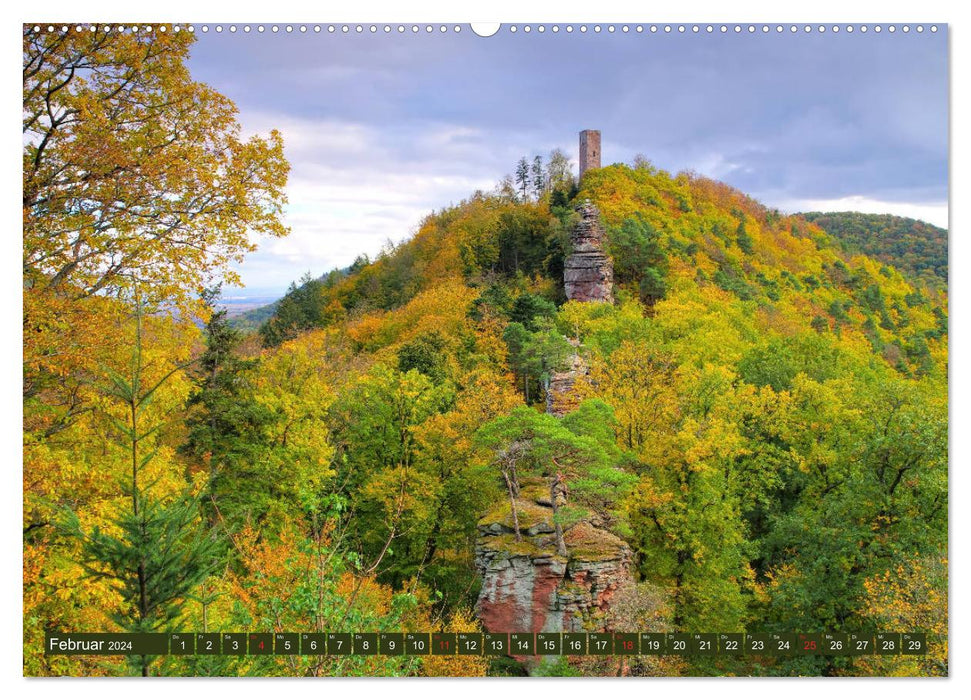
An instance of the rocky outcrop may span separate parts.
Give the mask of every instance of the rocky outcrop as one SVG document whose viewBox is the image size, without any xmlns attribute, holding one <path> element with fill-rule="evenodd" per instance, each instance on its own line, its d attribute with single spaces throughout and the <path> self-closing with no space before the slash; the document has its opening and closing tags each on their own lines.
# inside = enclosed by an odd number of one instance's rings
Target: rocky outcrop
<svg viewBox="0 0 971 700">
<path fill-rule="evenodd" d="M 566 555 L 558 553 L 549 483 L 542 479 L 523 480 L 515 503 L 521 537 L 517 540 L 510 504 L 506 498 L 479 520 L 475 562 L 483 581 L 477 604 L 477 614 L 487 632 L 552 632 L 591 631 L 603 630 L 613 595 L 632 581 L 630 570 L 633 552 L 621 539 L 603 528 L 591 513 L 562 526 Z M 571 237 L 573 251 L 564 264 L 565 292 L 570 300 L 612 303 L 613 268 L 611 259 L 603 251 L 604 233 L 596 207 L 587 200 L 579 209 L 581 218 Z M 568 369 L 553 374 L 547 387 L 547 411 L 559 417 L 575 409 L 579 401 L 575 384 L 588 370 L 582 358 L 578 341 L 572 341 L 575 351 Z"/>
<path fill-rule="evenodd" d="M 482 586 L 477 604 L 477 613 L 486 631 L 503 632 L 527 631 L 540 632 L 600 630 L 614 593 L 630 581 L 631 550 L 621 539 L 601 528 L 590 517 L 565 527 L 564 536 L 568 555 L 557 556 L 549 488 L 542 480 L 524 481 L 516 504 L 523 541 L 516 541 L 510 507 L 507 500 L 481 519 L 478 525 L 479 535 L 476 551 L 476 566 L 482 577 Z"/>
<path fill-rule="evenodd" d="M 569 367 L 563 371 L 552 372 L 547 390 L 547 412 L 557 417 L 561 417 L 576 409 L 581 401 L 576 388 L 576 383 L 579 378 L 587 374 L 589 369 L 580 353 L 580 342 L 572 338 L 567 340 L 574 348 L 574 353 L 569 362 Z"/>
<path fill-rule="evenodd" d="M 587 199 L 578 209 L 581 217 L 571 236 L 572 252 L 564 262 L 564 281 L 566 296 L 571 300 L 613 303 L 613 262 L 604 252 L 604 230 L 600 221 L 599 210 Z"/>
</svg>

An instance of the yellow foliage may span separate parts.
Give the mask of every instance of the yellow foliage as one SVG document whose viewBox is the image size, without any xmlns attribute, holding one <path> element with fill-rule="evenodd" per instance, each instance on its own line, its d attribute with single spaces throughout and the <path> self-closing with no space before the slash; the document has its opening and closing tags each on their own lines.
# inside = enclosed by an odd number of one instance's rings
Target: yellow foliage
<svg viewBox="0 0 971 700">
<path fill-rule="evenodd" d="M 860 667 L 869 675 L 918 676 L 948 676 L 948 585 L 947 578 L 948 560 L 942 556 L 915 556 L 865 581 L 866 603 L 864 614 L 874 620 L 878 629 L 896 632 L 924 632 L 927 636 L 927 655 L 868 656 L 860 658 Z"/>
<path fill-rule="evenodd" d="M 239 281 L 230 265 L 255 248 L 252 235 L 284 236 L 288 231 L 280 221 L 289 166 L 283 155 L 282 136 L 276 132 L 242 141 L 233 101 L 191 78 L 186 63 L 194 35 L 188 32 L 33 32 L 26 28 L 23 35 L 24 79 L 23 106 L 23 232 L 25 281 L 33 287 L 82 299 L 106 292 L 132 292 L 136 286 L 150 303 L 175 302 L 185 311 L 198 310 L 197 292 L 221 273 L 230 284 Z"/>
<path fill-rule="evenodd" d="M 487 656 L 465 655 L 441 656 L 430 655 L 422 657 L 422 675 L 433 677 L 478 677 L 485 676 L 489 663 Z M 437 631 L 458 633 L 463 632 L 482 632 L 481 627 L 471 610 L 460 608 L 455 610 L 443 628 Z"/>
<path fill-rule="evenodd" d="M 372 351 L 397 343 L 405 342 L 430 331 L 437 331 L 447 336 L 458 336 L 464 332 L 468 323 L 466 316 L 470 304 L 478 294 L 459 280 L 446 280 L 441 284 L 419 293 L 402 307 L 386 313 L 374 312 L 348 324 L 347 333 L 363 350 Z"/>
</svg>

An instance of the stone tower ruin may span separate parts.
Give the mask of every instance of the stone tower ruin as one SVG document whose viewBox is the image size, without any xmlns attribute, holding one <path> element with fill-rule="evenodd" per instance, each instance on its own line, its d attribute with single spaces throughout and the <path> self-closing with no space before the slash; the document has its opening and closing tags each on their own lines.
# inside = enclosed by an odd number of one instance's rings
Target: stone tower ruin
<svg viewBox="0 0 971 700">
<path fill-rule="evenodd" d="M 599 130 L 582 130 L 579 135 L 580 139 L 579 158 L 579 175 L 581 179 L 585 172 L 589 169 L 601 168 L 601 134 Z"/>
<path fill-rule="evenodd" d="M 585 200 L 578 208 L 580 219 L 571 235 L 572 252 L 564 262 L 564 285 L 567 298 L 571 300 L 613 303 L 612 287 L 613 283 L 613 267 L 612 260 L 604 251 L 605 232 L 600 221 L 599 210 L 589 200 Z"/>
</svg>

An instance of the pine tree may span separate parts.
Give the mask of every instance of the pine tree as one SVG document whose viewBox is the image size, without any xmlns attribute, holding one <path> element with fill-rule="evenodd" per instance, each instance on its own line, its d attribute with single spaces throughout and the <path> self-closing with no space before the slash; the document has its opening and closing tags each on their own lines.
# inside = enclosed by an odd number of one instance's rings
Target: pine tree
<svg viewBox="0 0 971 700">
<path fill-rule="evenodd" d="M 308 271 L 297 283 L 291 283 L 286 294 L 278 303 L 273 315 L 259 329 L 263 347 L 275 347 L 308 329 L 323 326 L 325 322 L 323 297 L 325 290 L 325 283 L 320 279 L 314 279 Z M 352 271 L 361 269 L 367 265 L 366 256 L 362 265 L 360 256 L 352 266 Z"/>
<path fill-rule="evenodd" d="M 585 516 L 588 506 L 602 511 L 602 504 L 616 502 L 636 478 L 614 467 L 618 456 L 610 426 L 613 421 L 612 411 L 606 404 L 596 401 L 583 403 L 580 409 L 562 420 L 524 406 L 517 407 L 508 414 L 495 419 L 480 428 L 476 435 L 477 444 L 489 451 L 491 464 L 499 470 L 506 487 L 516 540 L 521 541 L 516 500 L 520 490 L 520 478 L 528 476 L 539 476 L 545 480 L 549 488 L 557 552 L 562 556 L 568 555 L 564 537 L 564 528 Z M 565 507 L 568 496 L 581 507 Z"/>
<path fill-rule="evenodd" d="M 527 199 L 530 182 L 530 169 L 529 164 L 526 158 L 522 157 L 517 164 L 515 174 L 515 181 L 520 191 L 523 202 Z"/>
<path fill-rule="evenodd" d="M 754 243 L 753 239 L 746 229 L 746 225 L 743 218 L 736 229 L 736 240 L 739 248 L 745 253 L 751 255 L 754 249 Z"/>
<path fill-rule="evenodd" d="M 151 386 L 146 386 L 146 364 L 143 356 L 142 309 L 140 303 L 135 304 L 135 342 L 128 375 L 106 368 L 110 382 L 103 394 L 114 406 L 123 408 L 126 418 L 122 420 L 108 413 L 107 418 L 115 430 L 115 439 L 130 459 L 130 472 L 122 484 L 131 504 L 114 517 L 112 523 L 117 534 L 103 531 L 97 526 L 86 533 L 74 511 L 67 511 L 64 524 L 68 532 L 81 540 L 80 563 L 89 576 L 107 581 L 122 597 L 125 605 L 112 616 L 120 628 L 129 633 L 148 633 L 173 629 L 181 615 L 191 592 L 206 579 L 218 560 L 219 544 L 213 533 L 200 523 L 199 499 L 187 491 L 171 499 L 160 499 L 150 493 L 152 485 L 143 485 L 140 476 L 157 454 L 164 420 L 156 417 L 153 422 L 147 410 L 156 394 L 184 365 L 176 366 Z M 151 656 L 130 657 L 143 676 L 149 676 Z"/>
<path fill-rule="evenodd" d="M 261 447 L 259 436 L 272 417 L 267 409 L 255 400 L 246 376 L 259 362 L 240 358 L 236 353 L 242 338 L 240 332 L 229 324 L 226 309 L 213 309 L 205 330 L 206 348 L 199 359 L 199 372 L 197 388 L 189 397 L 188 406 L 192 412 L 186 421 L 189 436 L 181 451 L 208 467 L 209 479 L 207 498 L 217 504 L 225 497 L 234 500 L 237 491 L 234 477 L 258 460 Z M 211 308 L 220 291 L 219 287 L 206 291 L 205 301 Z M 222 513 L 229 516 L 234 509 L 230 503 Z"/>
<path fill-rule="evenodd" d="M 532 186 L 535 197 L 539 199 L 546 190 L 547 186 L 547 175 L 544 169 L 542 157 L 538 155 L 534 157 L 531 170 L 532 178 Z"/>
</svg>

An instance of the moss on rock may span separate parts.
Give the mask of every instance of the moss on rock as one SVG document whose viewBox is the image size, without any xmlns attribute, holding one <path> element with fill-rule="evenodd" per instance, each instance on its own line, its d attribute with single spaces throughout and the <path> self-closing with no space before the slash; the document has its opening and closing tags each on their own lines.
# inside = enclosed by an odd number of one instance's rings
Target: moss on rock
<svg viewBox="0 0 971 700">
<path fill-rule="evenodd" d="M 552 529 L 552 508 L 541 506 L 531 501 L 518 498 L 516 502 L 518 520 L 520 529 L 523 533 L 532 527 L 543 524 L 548 524 Z M 510 505 L 508 499 L 503 499 L 479 520 L 480 527 L 498 523 L 506 529 L 511 531 L 514 527 Z"/>
<path fill-rule="evenodd" d="M 603 561 L 617 558 L 622 556 L 627 547 L 623 540 L 607 531 L 596 528 L 586 522 L 581 522 L 565 533 L 564 539 L 570 554 L 571 559 L 582 561 Z"/>
<path fill-rule="evenodd" d="M 528 556 L 531 558 L 548 555 L 548 552 L 536 545 L 531 538 L 524 536 L 522 540 L 517 542 L 514 534 L 511 533 L 492 536 L 484 539 L 481 546 L 485 549 L 503 553 L 512 556 Z"/>
</svg>

